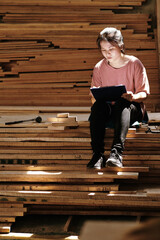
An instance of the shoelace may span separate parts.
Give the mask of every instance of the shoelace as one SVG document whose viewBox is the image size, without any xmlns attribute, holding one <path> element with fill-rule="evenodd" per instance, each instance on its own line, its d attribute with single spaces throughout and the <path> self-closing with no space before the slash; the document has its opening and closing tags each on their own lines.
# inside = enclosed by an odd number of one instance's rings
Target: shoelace
<svg viewBox="0 0 160 240">
<path fill-rule="evenodd" d="M 121 163 L 121 159 L 118 153 L 112 152 L 110 155 L 110 157 L 117 158 Z"/>
</svg>

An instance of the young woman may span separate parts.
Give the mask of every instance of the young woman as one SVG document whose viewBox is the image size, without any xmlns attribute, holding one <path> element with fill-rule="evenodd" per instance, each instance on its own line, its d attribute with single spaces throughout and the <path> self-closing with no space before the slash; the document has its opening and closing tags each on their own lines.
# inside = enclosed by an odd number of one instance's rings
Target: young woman
<svg viewBox="0 0 160 240">
<path fill-rule="evenodd" d="M 141 121 L 146 114 L 144 107 L 143 100 L 146 99 L 149 92 L 149 84 L 145 68 L 139 59 L 133 56 L 125 55 L 123 39 L 121 32 L 115 28 L 108 27 L 101 31 L 97 39 L 98 48 L 100 49 L 104 58 L 95 65 L 93 72 L 92 82 L 91 87 L 100 87 L 118 85 L 122 84 L 125 85 L 127 92 L 122 95 L 116 102 L 107 102 L 103 100 L 95 100 L 91 93 L 93 105 L 91 109 L 90 119 L 91 147 L 92 145 L 93 154 L 92 158 L 87 165 L 88 168 L 97 168 L 99 169 L 106 166 L 113 166 L 122 167 L 122 155 L 124 148 L 124 144 L 129 127 L 136 121 Z M 104 153 L 104 140 L 106 123 L 112 121 L 114 128 L 114 137 L 110 155 L 107 161 L 105 158 Z"/>
</svg>

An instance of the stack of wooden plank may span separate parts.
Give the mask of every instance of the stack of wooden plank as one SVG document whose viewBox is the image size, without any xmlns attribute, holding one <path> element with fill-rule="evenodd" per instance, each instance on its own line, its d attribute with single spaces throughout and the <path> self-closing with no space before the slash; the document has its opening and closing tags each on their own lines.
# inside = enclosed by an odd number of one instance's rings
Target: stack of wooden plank
<svg viewBox="0 0 160 240">
<path fill-rule="evenodd" d="M 158 58 L 156 33 L 151 27 L 152 20 L 148 14 L 142 13 L 131 13 L 129 10 L 142 5 L 146 1 L 142 0 L 132 1 L 115 1 L 93 0 L 81 1 L 74 0 L 70 1 L 36 0 L 30 1 L 26 0 L 18 1 L 5 0 L 0 2 L 0 13 L 1 17 L 0 30 L 0 58 L 1 62 L 0 77 L 0 89 L 2 93 L 0 97 L 0 103 L 2 107 L 4 105 L 19 106 L 90 106 L 89 89 L 91 80 L 92 70 L 95 64 L 102 58 L 101 53 L 97 51 L 96 39 L 99 32 L 106 26 L 114 26 L 121 30 L 125 41 L 127 54 L 131 54 L 137 56 L 143 62 L 147 69 L 151 87 L 151 95 L 146 101 L 147 109 L 153 111 L 160 111 L 159 100 L 160 86 L 158 74 Z"/>
<path fill-rule="evenodd" d="M 130 128 L 127 137 L 126 144 L 126 148 L 124 152 L 124 168 L 87 169 L 86 166 L 92 155 L 90 140 L 89 125 L 88 121 L 78 121 L 76 116 L 72 116 L 68 113 L 59 113 L 55 116 L 49 112 L 40 116 L 46 116 L 46 120 L 41 123 L 30 122 L 26 122 L 18 124 L 5 125 L 6 120 L 9 115 L 9 107 L 6 115 L 7 107 L 3 109 L 1 114 L 0 135 L 0 202 L 3 208 L 3 221 L 11 223 L 16 216 L 22 216 L 27 210 L 27 214 L 68 214 L 75 215 L 79 214 L 100 215 L 156 216 L 160 216 L 160 197 L 159 193 L 160 155 L 159 146 L 160 148 L 159 134 L 148 132 L 146 134 L 147 126 L 138 129 Z M 105 142 L 105 154 L 108 158 L 113 137 L 113 129 L 106 129 Z M 23 118 L 26 117 L 30 118 L 31 109 L 27 114 L 23 114 Z M 13 108 L 10 114 L 14 117 L 15 111 Z M 22 117 L 17 110 L 18 117 Z M 12 217 L 9 221 L 8 217 Z M 8 218 L 4 219 L 5 215 Z"/>
<path fill-rule="evenodd" d="M 44 7 L 48 8 L 49 12 L 51 9 L 49 8 L 56 9 L 60 8 L 58 7 L 62 7 L 65 9 L 71 9 L 75 7 L 79 7 L 81 9 L 86 9 L 86 7 L 99 8 L 121 9 L 133 9 L 134 6 L 141 6 L 142 4 L 145 0 L 137 0 L 133 1 L 133 0 L 120 1 L 118 0 L 113 3 L 112 1 L 108 0 L 95 0 L 93 1 L 89 0 L 85 1 L 79 0 L 72 0 L 68 2 L 64 0 L 62 0 L 57 3 L 57 1 L 53 0 L 46 0 L 48 1 L 42 0 L 38 1 L 38 0 L 29 1 L 23 0 L 22 1 L 18 0 L 12 1 L 14 0 L 2 0 L 1 2 L 1 6 L 3 6 L 3 9 L 6 9 L 6 5 L 9 5 L 9 12 L 11 11 L 20 12 L 24 12 L 28 9 L 30 13 L 30 7 L 33 11 L 35 11 L 34 6 L 36 6 L 38 10 L 44 13 L 43 9 Z"/>
<path fill-rule="evenodd" d="M 7 202 L 7 199 L 5 197 L 1 197 L 0 204 L 0 233 L 8 233 L 10 232 L 10 228 L 13 222 L 15 222 L 15 218 L 19 216 L 23 216 L 27 209 L 25 207 L 24 209 L 23 203 L 19 203 L 17 202 L 13 203 L 11 202 Z"/>
</svg>

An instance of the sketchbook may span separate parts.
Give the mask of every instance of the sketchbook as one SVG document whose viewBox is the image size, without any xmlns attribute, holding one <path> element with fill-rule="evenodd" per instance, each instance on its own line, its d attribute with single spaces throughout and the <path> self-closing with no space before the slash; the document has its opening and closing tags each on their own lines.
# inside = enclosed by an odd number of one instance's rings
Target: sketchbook
<svg viewBox="0 0 160 240">
<path fill-rule="evenodd" d="M 116 85 L 116 86 L 100 87 L 96 87 L 90 88 L 91 91 L 93 95 L 96 100 L 115 101 L 119 99 L 123 93 L 126 93 L 126 89 L 125 85 Z"/>
</svg>

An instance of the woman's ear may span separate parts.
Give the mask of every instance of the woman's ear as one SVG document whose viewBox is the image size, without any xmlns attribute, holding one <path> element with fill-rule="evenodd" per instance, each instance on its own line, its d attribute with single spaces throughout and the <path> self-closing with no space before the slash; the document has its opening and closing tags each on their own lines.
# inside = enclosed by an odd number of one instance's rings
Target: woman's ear
<svg viewBox="0 0 160 240">
<path fill-rule="evenodd" d="M 120 47 L 121 52 L 125 54 L 125 47 L 123 43 Z"/>
</svg>

